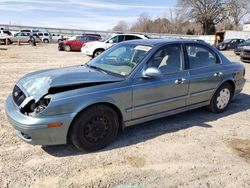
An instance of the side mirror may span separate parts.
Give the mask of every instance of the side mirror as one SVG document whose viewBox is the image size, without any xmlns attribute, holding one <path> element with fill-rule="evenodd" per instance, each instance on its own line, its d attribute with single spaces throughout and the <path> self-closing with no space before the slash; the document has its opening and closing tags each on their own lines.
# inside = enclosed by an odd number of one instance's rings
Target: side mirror
<svg viewBox="0 0 250 188">
<path fill-rule="evenodd" d="M 147 68 L 144 72 L 143 70 L 143 78 L 147 78 L 151 77 L 156 78 L 161 76 L 162 75 L 161 71 L 157 68 L 153 67 L 151 67 Z"/>
<path fill-rule="evenodd" d="M 108 41 L 108 43 L 113 44 L 113 40 L 112 39 Z"/>
</svg>

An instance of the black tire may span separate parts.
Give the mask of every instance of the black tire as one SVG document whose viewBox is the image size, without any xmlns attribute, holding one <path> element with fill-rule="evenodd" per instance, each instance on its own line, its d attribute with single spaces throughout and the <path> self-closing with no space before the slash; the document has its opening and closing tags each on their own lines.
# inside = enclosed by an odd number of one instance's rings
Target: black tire
<svg viewBox="0 0 250 188">
<path fill-rule="evenodd" d="M 49 43 L 49 40 L 48 39 L 44 39 L 43 42 L 45 43 Z"/>
<path fill-rule="evenodd" d="M 103 49 L 99 49 L 95 51 L 94 50 L 93 57 L 94 58 L 101 54 L 104 50 Z"/>
<path fill-rule="evenodd" d="M 103 105 L 98 105 L 89 108 L 81 112 L 74 120 L 70 128 L 69 133 L 69 138 L 72 144 L 80 150 L 95 151 L 103 148 L 109 144 L 114 140 L 118 133 L 119 128 L 119 124 L 118 117 L 115 111 L 111 108 L 107 106 Z"/>
<path fill-rule="evenodd" d="M 230 83 L 225 83 L 221 85 L 214 94 L 212 98 L 208 107 L 208 110 L 215 113 L 221 113 L 225 111 L 229 105 L 232 99 L 233 95 L 233 88 Z M 220 96 L 220 92 L 222 92 L 224 91 L 230 95 L 228 98 L 228 96 L 224 99 L 222 100 L 226 101 L 228 100 L 227 105 L 225 101 L 225 104 L 224 102 L 225 106 L 224 105 L 220 105 L 219 101 L 218 101 Z M 229 98 L 229 100 L 227 99 Z"/>
</svg>

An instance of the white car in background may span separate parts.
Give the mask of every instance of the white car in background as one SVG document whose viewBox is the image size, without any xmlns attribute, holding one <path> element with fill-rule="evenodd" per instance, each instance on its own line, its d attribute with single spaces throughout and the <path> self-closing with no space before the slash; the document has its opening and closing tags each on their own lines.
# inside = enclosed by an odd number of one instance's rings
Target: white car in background
<svg viewBox="0 0 250 188">
<path fill-rule="evenodd" d="M 57 42 L 58 43 L 63 41 L 64 40 L 64 36 L 61 34 L 57 34 L 51 33 L 52 39 L 53 42 Z"/>
<path fill-rule="evenodd" d="M 27 43 L 31 42 L 30 41 L 30 33 L 26 32 L 19 32 L 15 33 L 10 39 L 9 37 L 9 41 L 12 43 L 13 42 L 19 42 L 17 41 Z"/>
<path fill-rule="evenodd" d="M 50 33 L 46 32 L 40 32 L 36 33 L 36 34 L 39 38 L 41 42 L 48 43 L 52 41 L 52 37 Z"/>
<path fill-rule="evenodd" d="M 99 41 L 88 42 L 82 46 L 81 51 L 83 53 L 86 55 L 93 57 L 93 58 L 99 55 L 108 48 L 115 44 L 123 41 L 139 39 L 148 39 L 145 35 L 137 34 L 111 34 L 113 35 L 108 35 L 108 36 Z"/>
</svg>

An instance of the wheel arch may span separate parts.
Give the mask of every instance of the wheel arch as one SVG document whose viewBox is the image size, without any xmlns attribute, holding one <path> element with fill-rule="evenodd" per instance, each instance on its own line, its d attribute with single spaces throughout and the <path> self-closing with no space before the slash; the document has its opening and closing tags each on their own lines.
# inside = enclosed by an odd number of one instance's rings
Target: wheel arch
<svg viewBox="0 0 250 188">
<path fill-rule="evenodd" d="M 122 131 L 124 128 L 123 117 L 122 113 L 118 107 L 114 104 L 110 102 L 95 102 L 97 103 L 90 104 L 86 106 L 80 110 L 78 112 L 75 116 L 70 124 L 69 128 L 68 129 L 67 136 L 67 140 L 68 144 L 70 141 L 69 137 L 70 133 L 70 130 L 76 118 L 82 113 L 88 109 L 92 107 L 100 105 L 104 105 L 109 107 L 114 110 L 118 117 L 119 129 L 119 131 Z"/>
<path fill-rule="evenodd" d="M 99 50 L 105 51 L 105 49 L 101 47 L 100 47 L 96 49 L 95 49 L 92 55 L 93 58 L 95 53 L 95 52 Z"/>
<path fill-rule="evenodd" d="M 226 79 L 228 80 L 224 80 L 220 85 L 218 88 L 222 86 L 223 84 L 227 83 L 231 85 L 233 90 L 233 96 L 235 91 L 236 86 L 234 81 L 231 79 Z"/>
</svg>

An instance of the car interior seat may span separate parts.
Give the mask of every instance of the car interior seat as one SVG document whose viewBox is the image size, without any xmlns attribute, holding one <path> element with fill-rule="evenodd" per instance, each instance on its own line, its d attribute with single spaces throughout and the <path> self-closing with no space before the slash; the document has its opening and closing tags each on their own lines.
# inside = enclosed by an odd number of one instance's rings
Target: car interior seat
<svg viewBox="0 0 250 188">
<path fill-rule="evenodd" d="M 164 58 L 162 60 L 159 67 L 160 71 L 164 73 L 175 72 L 180 70 L 181 63 L 181 59 L 180 52 L 178 48 L 169 48 L 167 49 L 166 49 Z"/>
</svg>

